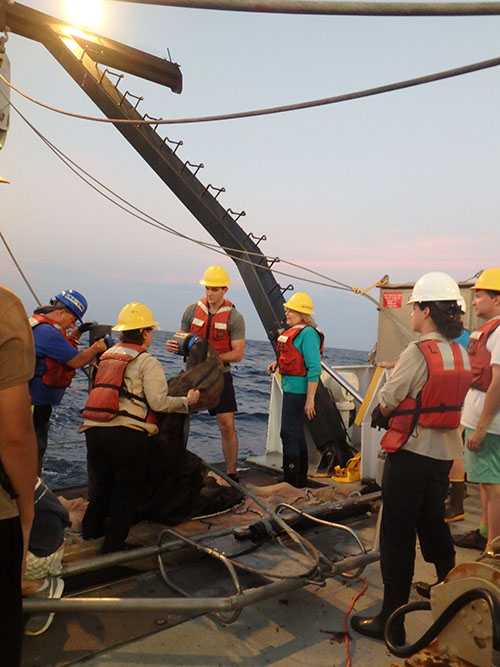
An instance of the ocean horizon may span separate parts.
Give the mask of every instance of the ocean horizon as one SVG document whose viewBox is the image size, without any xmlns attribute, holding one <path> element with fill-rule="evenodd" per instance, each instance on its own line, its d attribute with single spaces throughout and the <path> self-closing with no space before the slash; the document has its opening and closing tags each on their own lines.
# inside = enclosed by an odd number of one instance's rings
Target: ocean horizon
<svg viewBox="0 0 500 667">
<path fill-rule="evenodd" d="M 266 366 L 275 358 L 270 342 L 247 339 L 244 360 L 232 366 L 238 410 L 234 417 L 239 440 L 239 459 L 259 455 L 265 452 L 271 379 Z M 66 392 L 61 404 L 53 409 L 49 434 L 49 443 L 45 457 L 42 478 L 52 488 L 60 488 L 87 484 L 85 437 L 77 432 L 82 422 L 81 412 L 88 394 L 88 380 L 83 371 L 78 370 L 71 386 Z M 191 416 L 188 448 L 210 462 L 223 461 L 220 436 L 215 417 L 203 412 Z M 165 341 L 173 335 L 170 331 L 154 331 L 153 342 L 149 350 L 162 364 L 167 378 L 171 378 L 181 372 L 183 365 L 182 357 L 166 352 Z M 351 365 L 367 363 L 368 352 L 338 348 L 324 348 L 324 361 L 330 365 Z"/>
</svg>

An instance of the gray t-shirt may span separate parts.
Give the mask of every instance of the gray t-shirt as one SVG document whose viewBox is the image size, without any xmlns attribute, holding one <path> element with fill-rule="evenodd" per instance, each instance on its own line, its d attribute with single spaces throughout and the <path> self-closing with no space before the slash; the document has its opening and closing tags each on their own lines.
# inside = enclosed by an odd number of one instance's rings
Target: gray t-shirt
<svg viewBox="0 0 500 667">
<path fill-rule="evenodd" d="M 243 316 L 233 307 L 230 312 L 228 319 L 228 332 L 231 340 L 240 340 L 245 338 L 245 324 Z M 185 332 L 189 332 L 196 310 L 197 303 L 193 303 L 186 307 L 181 320 L 181 331 Z M 229 370 L 229 363 L 224 363 L 225 370 Z"/>
</svg>

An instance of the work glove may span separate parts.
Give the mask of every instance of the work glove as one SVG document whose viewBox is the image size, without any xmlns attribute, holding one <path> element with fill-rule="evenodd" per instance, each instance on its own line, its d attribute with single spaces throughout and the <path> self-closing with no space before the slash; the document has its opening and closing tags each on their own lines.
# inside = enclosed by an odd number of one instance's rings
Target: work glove
<svg viewBox="0 0 500 667">
<path fill-rule="evenodd" d="M 99 323 L 95 321 L 91 321 L 89 322 L 85 322 L 81 324 L 77 327 L 76 328 L 80 335 L 90 330 L 90 329 L 98 324 Z"/>
<path fill-rule="evenodd" d="M 389 430 L 389 422 L 390 416 L 384 416 L 381 411 L 379 403 L 375 408 L 373 409 L 371 417 L 371 427 L 374 428 Z"/>
</svg>

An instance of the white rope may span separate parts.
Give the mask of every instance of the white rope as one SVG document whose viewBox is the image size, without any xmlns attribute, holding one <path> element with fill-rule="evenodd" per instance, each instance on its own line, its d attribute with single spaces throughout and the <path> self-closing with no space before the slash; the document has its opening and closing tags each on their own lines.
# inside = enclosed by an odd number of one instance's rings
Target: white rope
<svg viewBox="0 0 500 667">
<path fill-rule="evenodd" d="M 149 0 L 116 0 L 114 1 L 195 9 L 264 13 L 307 15 L 349 15 L 372 16 L 399 16 L 403 17 L 426 16 L 459 16 L 500 15 L 500 2 L 442 2 L 438 3 L 426 2 L 350 2 L 326 0 Z"/>
</svg>

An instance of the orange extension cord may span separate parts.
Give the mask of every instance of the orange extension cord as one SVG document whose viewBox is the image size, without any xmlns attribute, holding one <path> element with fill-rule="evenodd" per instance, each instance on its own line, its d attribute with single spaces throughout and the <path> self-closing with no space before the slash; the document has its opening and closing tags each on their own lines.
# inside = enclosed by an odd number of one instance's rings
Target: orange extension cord
<svg viewBox="0 0 500 667">
<path fill-rule="evenodd" d="M 351 659 L 350 650 L 349 635 L 347 626 L 347 622 L 349 617 L 356 602 L 366 591 L 368 587 L 368 583 L 364 578 L 359 576 L 358 579 L 364 584 L 362 590 L 354 596 L 344 617 L 343 627 L 345 642 L 346 652 L 347 656 L 346 667 L 351 667 Z"/>
</svg>

